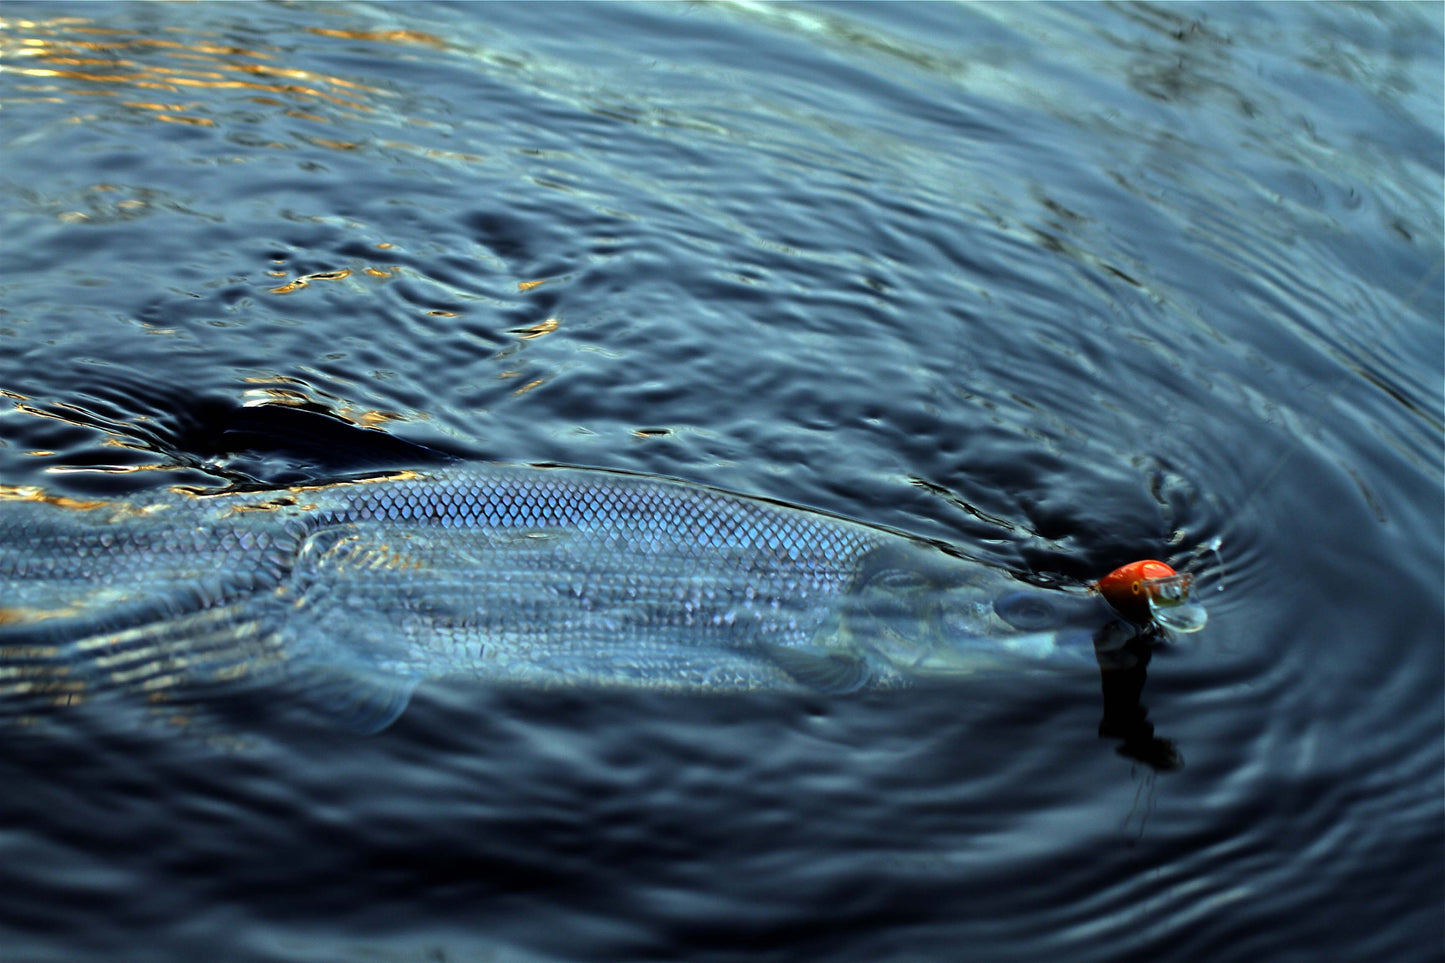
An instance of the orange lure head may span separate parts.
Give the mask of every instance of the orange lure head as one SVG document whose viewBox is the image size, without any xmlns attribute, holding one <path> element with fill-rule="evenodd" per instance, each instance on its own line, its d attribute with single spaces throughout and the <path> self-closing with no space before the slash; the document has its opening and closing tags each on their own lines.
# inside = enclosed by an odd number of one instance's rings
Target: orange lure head
<svg viewBox="0 0 1445 963">
<path fill-rule="evenodd" d="M 1156 560 L 1140 560 L 1115 569 L 1096 583 L 1097 590 L 1120 616 L 1137 625 L 1148 625 L 1156 621 L 1185 632 L 1194 631 L 1204 626 L 1203 608 L 1187 603 L 1192 576 L 1178 573 L 1166 563 Z"/>
</svg>

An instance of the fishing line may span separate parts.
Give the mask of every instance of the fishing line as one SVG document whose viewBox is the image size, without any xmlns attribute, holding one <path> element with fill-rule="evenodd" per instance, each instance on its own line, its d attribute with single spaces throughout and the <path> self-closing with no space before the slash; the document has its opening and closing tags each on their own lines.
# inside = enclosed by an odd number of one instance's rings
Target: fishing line
<svg viewBox="0 0 1445 963">
<path fill-rule="evenodd" d="M 1257 483 L 1246 494 L 1232 514 L 1238 518 L 1266 489 L 1294 455 L 1304 447 L 1304 442 L 1297 437 L 1292 444 L 1286 446 Z M 1224 590 L 1224 560 L 1219 550 L 1223 543 L 1222 536 L 1217 535 L 1193 550 L 1180 569 L 1190 569 L 1199 558 L 1212 551 L 1218 560 L 1219 582 L 1216 591 Z M 1445 252 L 1423 274 L 1412 290 L 1403 307 L 1402 314 L 1413 310 L 1423 296 L 1429 284 L 1440 272 L 1445 263 Z M 1328 390 L 1314 405 L 1308 416 L 1318 423 L 1325 407 L 1339 394 L 1351 372 L 1347 365 L 1331 382 Z"/>
<path fill-rule="evenodd" d="M 1239 505 L 1237 512 L 1241 512 L 1274 478 L 1293 455 L 1303 447 L 1303 443 L 1298 440 L 1293 444 L 1287 447 L 1276 460 L 1259 483 L 1254 486 Z M 1403 311 L 1408 312 L 1416 306 L 1423 295 L 1427 285 L 1440 271 L 1445 262 L 1445 254 L 1442 254 L 1422 276 L 1404 306 Z M 1336 376 L 1325 395 L 1321 397 L 1309 414 L 1318 422 L 1318 417 L 1324 407 L 1337 396 L 1350 372 L 1346 370 Z"/>
</svg>

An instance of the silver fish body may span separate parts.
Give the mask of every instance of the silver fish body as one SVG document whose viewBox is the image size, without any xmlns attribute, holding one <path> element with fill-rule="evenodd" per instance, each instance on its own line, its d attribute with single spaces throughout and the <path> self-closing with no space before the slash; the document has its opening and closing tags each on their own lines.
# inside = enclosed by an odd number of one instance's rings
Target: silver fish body
<svg viewBox="0 0 1445 963">
<path fill-rule="evenodd" d="M 179 686 L 278 675 L 310 689 L 324 707 L 357 729 L 378 729 L 396 717 L 417 679 L 458 674 L 540 685 L 617 685 L 667 689 L 809 689 L 833 692 L 902 685 L 922 677 L 957 674 L 1013 659 L 1091 659 L 1088 631 L 1108 621 L 1098 600 L 1033 589 L 1009 576 L 900 534 L 826 515 L 667 479 L 581 469 L 481 466 L 259 493 L 200 496 L 169 491 L 131 502 L 81 502 L 10 489 L 0 506 L 0 695 L 71 701 L 108 688 L 166 692 Z"/>
</svg>

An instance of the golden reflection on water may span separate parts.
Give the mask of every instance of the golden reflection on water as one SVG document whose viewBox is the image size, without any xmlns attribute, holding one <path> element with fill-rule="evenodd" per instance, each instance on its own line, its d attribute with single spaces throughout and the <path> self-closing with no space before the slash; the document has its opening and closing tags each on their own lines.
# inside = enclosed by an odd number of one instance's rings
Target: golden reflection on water
<svg viewBox="0 0 1445 963">
<path fill-rule="evenodd" d="M 360 409 L 339 398 L 320 392 L 304 380 L 280 375 L 271 375 L 266 377 L 247 377 L 243 381 L 258 386 L 247 389 L 245 407 L 255 407 L 267 405 L 279 405 L 323 412 L 329 416 L 356 427 L 375 428 L 392 422 L 408 420 L 408 416 L 398 412 L 381 409 Z"/>
<path fill-rule="evenodd" d="M 330 280 L 341 280 L 351 276 L 351 269 L 341 269 L 336 271 L 314 273 L 296 278 L 287 284 L 270 289 L 271 293 L 282 294 L 287 294 L 303 288 L 313 281 Z M 377 272 L 376 276 L 384 277 L 389 275 Z"/>
<path fill-rule="evenodd" d="M 312 44 L 295 46 L 296 38 L 226 30 L 220 5 L 204 5 L 209 25 L 147 24 L 118 30 L 79 16 L 26 19 L 0 17 L 0 61 L 10 74 L 13 103 L 69 104 L 71 116 L 49 111 L 62 124 L 80 125 L 113 120 L 143 124 L 152 121 L 194 128 L 197 135 L 224 138 L 239 151 L 270 160 L 278 150 L 319 148 L 342 153 L 382 150 L 401 151 L 442 164 L 476 164 L 488 160 L 482 155 L 377 136 L 387 126 L 436 126 L 428 118 L 404 115 L 405 98 L 365 75 L 314 69 L 333 54 L 353 52 L 357 44 L 384 44 L 422 50 L 422 56 L 434 57 L 452 49 L 445 39 L 416 31 L 307 28 Z M 82 225 L 110 224 L 163 210 L 197 214 L 190 202 L 154 189 L 99 182 L 49 202 L 49 212 L 61 222 Z M 388 283 L 409 272 L 402 265 L 356 258 L 338 269 L 298 275 L 282 262 L 260 280 L 259 290 L 300 299 L 325 290 L 324 281 Z M 309 387 L 300 399 L 271 398 L 269 403 L 314 406 L 353 424 L 374 427 L 401 417 L 393 412 L 348 410 L 343 404 L 317 400 Z M 557 331 L 559 320 L 552 318 L 512 333 L 523 343 Z M 544 380 L 518 371 L 517 395 L 534 391 Z M 517 290 L 524 293 L 559 279 L 517 278 Z M 455 308 L 434 308 L 424 312 L 430 317 L 450 319 L 465 315 Z M 144 321 L 150 334 L 176 334 L 177 328 L 157 328 Z M 80 414 L 75 423 L 94 428 L 95 419 Z M 44 416 L 67 418 L 55 405 Z M 312 125 L 333 124 L 325 137 Z M 394 250 L 393 243 L 379 242 L 377 251 Z"/>
<path fill-rule="evenodd" d="M 49 494 L 37 486 L 22 486 L 0 485 L 0 500 L 11 501 L 23 501 L 47 504 L 75 510 L 86 511 L 110 506 L 110 502 L 98 500 L 82 500 Z"/>
<path fill-rule="evenodd" d="M 81 125 L 123 114 L 169 124 L 234 131 L 241 147 L 271 151 L 310 146 L 346 154 L 371 149 L 399 150 L 444 163 L 478 163 L 483 156 L 376 137 L 378 117 L 400 105 L 395 92 L 357 78 L 302 68 L 282 62 L 303 53 L 258 41 L 244 44 L 225 41 L 217 32 L 170 25 L 136 29 L 110 29 L 83 17 L 67 16 L 48 19 L 0 19 L 0 60 L 8 72 L 21 78 L 15 85 L 14 102 L 73 103 L 78 111 L 61 122 Z M 156 202 L 152 196 L 97 196 L 138 191 L 98 183 L 87 190 L 88 209 L 61 210 L 54 215 L 67 223 L 107 223 L 148 214 Z M 309 28 L 322 47 L 338 42 L 404 45 L 446 49 L 442 38 L 409 30 L 349 30 Z M 271 115 L 312 124 L 340 124 L 361 119 L 367 137 L 320 136 L 296 125 L 256 128 L 271 107 Z M 291 277 L 275 271 L 284 282 L 268 289 L 272 294 L 295 294 L 315 282 L 348 278 L 352 268 Z M 402 270 L 393 264 L 353 265 L 358 273 L 377 280 L 395 278 Z M 425 124 L 424 119 L 398 116 L 400 124 Z M 457 312 L 434 310 L 430 315 L 456 318 Z M 161 202 L 173 209 L 179 202 L 169 197 Z"/>
<path fill-rule="evenodd" d="M 444 49 L 448 46 L 441 38 L 423 32 L 404 29 L 380 30 L 366 30 L 360 31 L 310 27 L 307 32 L 320 36 L 375 42 L 406 43 L 429 46 L 439 49 Z"/>
<path fill-rule="evenodd" d="M 523 329 L 513 329 L 510 333 L 517 334 L 522 340 L 531 340 L 551 333 L 558 329 L 561 323 L 559 318 L 552 317 L 538 324 Z"/>
<path fill-rule="evenodd" d="M 328 104 L 347 112 L 367 113 L 376 109 L 379 100 L 393 96 L 388 90 L 352 79 L 278 64 L 285 51 L 232 44 L 170 26 L 157 28 L 157 33 L 186 34 L 177 38 L 144 35 L 138 31 L 104 28 L 80 17 L 62 17 L 45 20 L 0 20 L 0 56 L 10 73 L 36 79 L 27 92 L 52 101 L 65 94 L 115 96 L 127 89 L 180 93 L 203 90 L 235 90 L 254 95 L 251 100 L 289 107 L 288 116 L 319 122 L 334 119 L 314 109 Z M 201 114 L 215 105 L 146 97 L 122 102 L 127 108 L 149 111 L 165 122 L 214 127 L 219 119 Z M 407 31 L 382 31 L 361 36 L 339 31 L 312 31 L 323 35 L 380 42 L 441 44 L 441 40 Z"/>
<path fill-rule="evenodd" d="M 13 101 L 62 103 L 88 97 L 116 98 L 120 106 L 161 122 L 208 128 L 255 122 L 254 106 L 277 107 L 285 117 L 318 125 L 372 117 L 397 105 L 397 95 L 390 89 L 330 73 L 298 68 L 276 61 L 293 53 L 282 48 L 217 42 L 216 35 L 173 26 L 154 27 L 155 37 L 138 31 L 105 28 L 79 17 L 28 20 L 0 18 L 0 60 L 6 71 L 31 81 L 17 83 Z M 351 152 L 373 146 L 412 153 L 433 160 L 471 164 L 485 160 L 481 155 L 389 139 L 348 140 L 289 131 L 288 138 L 329 150 Z M 345 41 L 448 49 L 442 38 L 411 30 L 354 31 L 309 27 L 308 34 Z M 93 122 L 99 116 L 90 109 L 67 119 L 71 123 Z M 209 94 L 228 91 L 242 93 L 245 102 L 219 100 Z M 292 145 L 275 139 L 254 146 L 283 150 Z M 401 116 L 400 123 L 430 126 L 423 118 Z M 188 92 L 207 99 L 184 100 Z"/>
</svg>

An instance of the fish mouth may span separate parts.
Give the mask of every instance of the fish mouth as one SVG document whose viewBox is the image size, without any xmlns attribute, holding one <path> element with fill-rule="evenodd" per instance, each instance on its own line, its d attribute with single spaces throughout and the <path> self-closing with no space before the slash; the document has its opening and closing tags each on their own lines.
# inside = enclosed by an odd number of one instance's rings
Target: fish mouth
<svg viewBox="0 0 1445 963">
<path fill-rule="evenodd" d="M 897 592 L 890 583 L 888 591 L 869 593 L 845 621 L 849 646 L 912 678 L 946 678 L 1019 663 L 1059 662 L 1093 662 L 1095 633 L 1113 619 L 1106 604 L 1097 597 L 1027 587 L 1009 578 L 1005 582 Z"/>
</svg>

